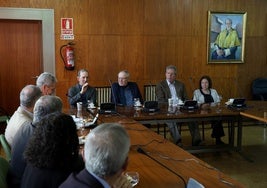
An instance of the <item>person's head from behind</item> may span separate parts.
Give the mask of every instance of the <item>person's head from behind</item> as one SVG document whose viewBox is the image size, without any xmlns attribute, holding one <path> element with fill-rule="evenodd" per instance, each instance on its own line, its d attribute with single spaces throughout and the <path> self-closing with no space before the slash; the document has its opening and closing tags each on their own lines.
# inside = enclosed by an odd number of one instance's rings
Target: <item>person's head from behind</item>
<svg viewBox="0 0 267 188">
<path fill-rule="evenodd" d="M 228 17 L 225 21 L 226 29 L 229 30 L 232 28 L 232 20 L 229 18 Z"/>
<path fill-rule="evenodd" d="M 81 85 L 81 86 L 88 82 L 88 78 L 89 74 L 87 70 L 86 69 L 82 69 L 78 71 L 77 78 L 79 85 Z"/>
<path fill-rule="evenodd" d="M 165 75 L 167 80 L 171 83 L 173 83 L 174 82 L 176 78 L 177 72 L 176 66 L 172 65 L 170 65 L 166 67 L 166 71 Z"/>
<path fill-rule="evenodd" d="M 206 90 L 212 88 L 212 82 L 210 77 L 206 75 L 205 75 L 201 77 L 199 81 L 199 89 L 203 89 Z"/>
<path fill-rule="evenodd" d="M 37 168 L 64 169 L 69 169 L 74 159 L 78 157 L 79 142 L 76 130 L 76 126 L 71 116 L 59 112 L 55 112 L 45 116 L 36 124 L 36 128 L 33 134 L 25 151 L 24 155 L 27 161 Z"/>
<path fill-rule="evenodd" d="M 20 106 L 27 109 L 28 111 L 33 112 L 33 109 L 36 101 L 42 96 L 42 92 L 41 92 L 40 88 L 34 85 L 27 85 L 21 90 L 20 95 Z"/>
<path fill-rule="evenodd" d="M 34 106 L 33 115 L 33 123 L 35 123 L 41 120 L 45 115 L 55 112 L 61 112 L 62 110 L 62 106 L 63 106 L 62 102 L 60 98 L 56 96 L 45 95 L 45 96 L 40 97 L 36 102 Z"/>
<path fill-rule="evenodd" d="M 121 86 L 127 86 L 128 85 L 128 81 L 130 76 L 130 73 L 126 70 L 122 70 L 124 71 L 120 71 L 118 74 L 118 84 Z"/>
<path fill-rule="evenodd" d="M 128 156 L 130 145 L 130 140 L 128 135 L 126 131 L 120 124 L 112 123 L 105 123 L 98 126 L 90 132 L 86 140 L 84 153 L 85 163 L 87 171 L 91 172 L 102 178 L 106 179 L 104 180 L 115 178 L 120 175 L 124 171 L 126 170 L 128 161 Z"/>
<path fill-rule="evenodd" d="M 54 75 L 48 72 L 45 72 L 39 75 L 37 81 L 36 79 L 36 84 L 41 90 L 44 96 L 45 95 L 55 95 L 56 83 L 57 81 Z"/>
</svg>

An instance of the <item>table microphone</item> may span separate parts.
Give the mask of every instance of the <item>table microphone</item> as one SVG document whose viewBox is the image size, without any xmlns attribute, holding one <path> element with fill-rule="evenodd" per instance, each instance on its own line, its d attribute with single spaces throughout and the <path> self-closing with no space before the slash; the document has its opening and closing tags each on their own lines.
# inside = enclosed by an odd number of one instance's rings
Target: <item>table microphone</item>
<svg viewBox="0 0 267 188">
<path fill-rule="evenodd" d="M 180 178 L 183 182 L 185 186 L 185 188 L 187 187 L 187 185 L 183 177 L 172 170 L 168 167 L 157 160 L 151 156 L 145 151 L 140 147 L 138 147 L 137 149 L 137 153 L 138 152 L 145 155 L 159 164 L 174 174 Z"/>
<path fill-rule="evenodd" d="M 68 98 L 72 98 L 74 97 L 67 94 L 69 93 L 66 93 L 66 95 Z"/>
<path fill-rule="evenodd" d="M 112 98 L 116 108 L 116 106 L 123 106 L 125 105 L 117 103 L 115 95 L 114 90 L 112 86 L 112 82 L 109 78 L 109 82 L 111 89 Z"/>
<path fill-rule="evenodd" d="M 116 100 L 114 92 L 112 85 L 112 82 L 109 78 L 109 82 L 111 89 L 112 98 L 115 105 L 116 107 L 117 103 L 116 105 Z"/>
<path fill-rule="evenodd" d="M 189 77 L 190 86 L 192 91 L 194 92 L 195 89 L 194 86 L 192 77 Z"/>
<path fill-rule="evenodd" d="M 241 98 L 245 98 L 243 94 L 244 94 L 243 90 L 241 89 L 239 84 L 238 83 L 238 78 L 235 78 L 235 83 L 238 93 L 239 97 Z"/>
</svg>

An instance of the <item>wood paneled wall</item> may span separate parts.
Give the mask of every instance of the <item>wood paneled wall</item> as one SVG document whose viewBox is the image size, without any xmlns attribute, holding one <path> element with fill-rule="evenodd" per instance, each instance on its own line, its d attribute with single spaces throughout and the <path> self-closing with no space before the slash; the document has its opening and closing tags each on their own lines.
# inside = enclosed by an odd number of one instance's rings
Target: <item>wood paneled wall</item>
<svg viewBox="0 0 267 188">
<path fill-rule="evenodd" d="M 109 84 L 108 80 L 116 81 L 118 70 L 127 69 L 131 74 L 131 80 L 136 81 L 142 91 L 145 84 L 154 84 L 165 78 L 165 67 L 170 64 L 176 65 L 178 69 L 178 78 L 186 84 L 189 96 L 191 96 L 194 89 L 198 87 L 198 79 L 205 74 L 212 76 L 214 88 L 225 98 L 243 96 L 251 99 L 251 81 L 258 77 L 267 77 L 267 0 L 241 0 L 237 1 L 227 0 L 222 1 L 198 0 L 74 0 L 46 0 L 38 1 L 26 0 L 22 1 L 14 0 L 12 1 L 1 1 L 0 6 L 5 7 L 50 8 L 55 10 L 56 68 L 56 75 L 58 80 L 57 93 L 67 106 L 66 93 L 68 88 L 76 82 L 76 74 L 78 69 L 85 68 L 89 70 L 90 84 L 94 86 L 104 86 Z M 234 11 L 247 12 L 247 22 L 245 52 L 245 64 L 207 64 L 207 38 L 208 10 L 229 12 Z M 60 40 L 60 19 L 64 17 L 74 18 L 75 50 L 76 71 L 69 71 L 65 70 L 59 54 L 60 46 L 69 42 Z"/>
</svg>

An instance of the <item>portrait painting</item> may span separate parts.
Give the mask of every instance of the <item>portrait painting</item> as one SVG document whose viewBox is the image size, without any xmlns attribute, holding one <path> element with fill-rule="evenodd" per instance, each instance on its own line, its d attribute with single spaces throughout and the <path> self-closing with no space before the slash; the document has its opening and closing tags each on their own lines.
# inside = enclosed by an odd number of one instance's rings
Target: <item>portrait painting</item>
<svg viewBox="0 0 267 188">
<path fill-rule="evenodd" d="M 228 12 L 216 12 L 208 11 L 208 30 L 207 51 L 208 63 L 244 63 L 244 55 L 245 41 L 246 19 L 246 13 L 234 12 L 226 13 Z"/>
</svg>

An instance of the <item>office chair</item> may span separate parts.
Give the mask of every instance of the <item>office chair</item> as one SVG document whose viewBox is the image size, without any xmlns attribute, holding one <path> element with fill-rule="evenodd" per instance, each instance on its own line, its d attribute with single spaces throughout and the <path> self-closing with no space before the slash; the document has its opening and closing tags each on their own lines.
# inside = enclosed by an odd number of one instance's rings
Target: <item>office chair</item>
<svg viewBox="0 0 267 188">
<path fill-rule="evenodd" d="M 5 153 L 6 159 L 8 161 L 12 160 L 11 159 L 11 149 L 4 135 L 2 133 L 0 136 L 0 142 L 3 149 Z"/>
<path fill-rule="evenodd" d="M 6 126 L 8 122 L 8 121 L 10 118 L 9 114 L 1 107 L 0 108 L 0 134 L 5 132 Z"/>
<path fill-rule="evenodd" d="M 267 78 L 258 78 L 254 80 L 253 79 L 252 86 L 252 90 L 253 100 L 256 100 L 267 101 Z"/>
<path fill-rule="evenodd" d="M 7 160 L 1 156 L 0 157 L 0 187 L 2 188 L 6 188 L 8 187 L 7 185 L 7 181 L 6 181 L 9 165 L 9 164 Z"/>
</svg>

